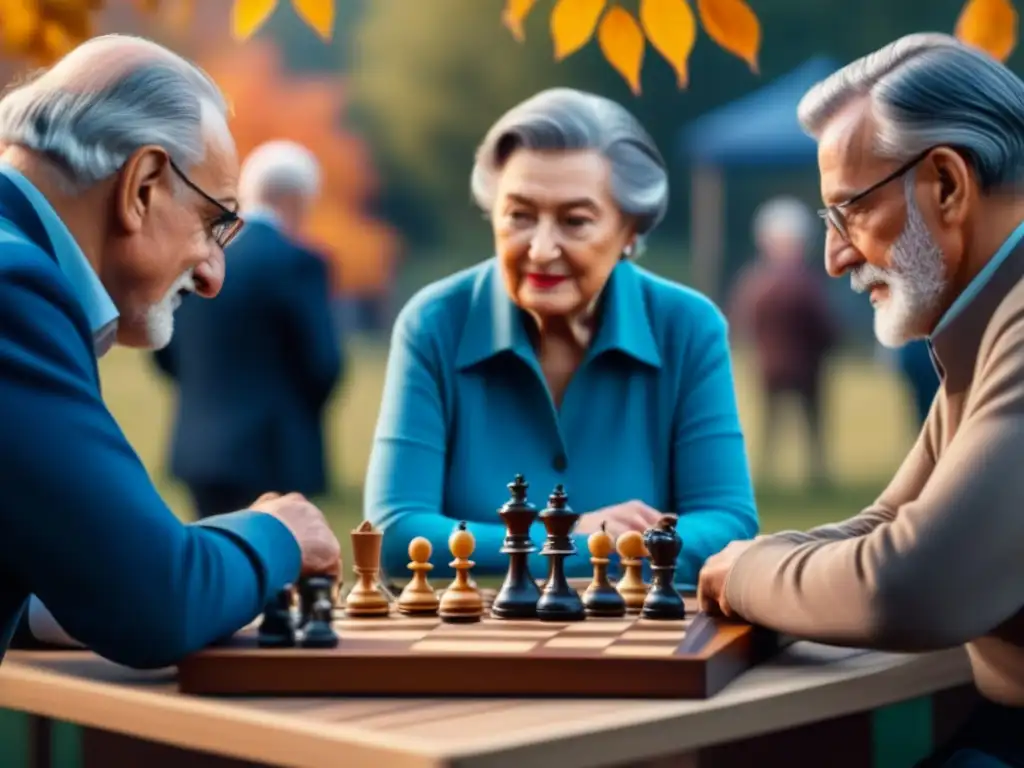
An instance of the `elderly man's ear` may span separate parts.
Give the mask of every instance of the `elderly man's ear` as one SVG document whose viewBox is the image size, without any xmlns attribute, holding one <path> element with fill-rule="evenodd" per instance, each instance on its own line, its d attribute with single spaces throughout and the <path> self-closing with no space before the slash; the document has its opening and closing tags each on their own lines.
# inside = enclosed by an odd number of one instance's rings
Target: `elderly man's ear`
<svg viewBox="0 0 1024 768">
<path fill-rule="evenodd" d="M 142 147 L 132 155 L 125 164 L 120 175 L 116 193 L 118 223 L 129 233 L 137 232 L 143 227 L 146 216 L 150 213 L 156 195 L 164 177 L 170 169 L 170 159 L 166 151 L 159 147 Z"/>
<path fill-rule="evenodd" d="M 951 149 L 939 148 L 931 154 L 924 170 L 930 177 L 930 194 L 942 225 L 956 227 L 962 225 L 966 219 L 977 195 L 977 186 L 969 165 L 961 154 Z"/>
</svg>

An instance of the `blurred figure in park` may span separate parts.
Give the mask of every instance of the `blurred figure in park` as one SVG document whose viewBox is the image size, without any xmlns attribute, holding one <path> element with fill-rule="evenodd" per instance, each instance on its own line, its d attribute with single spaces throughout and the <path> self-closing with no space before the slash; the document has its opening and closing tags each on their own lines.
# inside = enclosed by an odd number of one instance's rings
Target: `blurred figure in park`
<svg viewBox="0 0 1024 768">
<path fill-rule="evenodd" d="M 753 227 L 757 253 L 755 261 L 741 272 L 729 302 L 728 312 L 735 339 L 751 345 L 764 401 L 760 473 L 770 477 L 773 469 L 772 458 L 778 454 L 780 416 L 787 400 L 795 401 L 807 425 L 810 478 L 813 484 L 825 484 L 828 479 L 827 451 L 823 433 L 823 373 L 828 356 L 839 342 L 837 322 L 830 309 L 821 279 L 808 263 L 809 251 L 818 230 L 816 218 L 801 201 L 790 197 L 777 197 L 763 204 L 756 213 Z"/>
<path fill-rule="evenodd" d="M 0 100 L 0 383 L 0 483 L 5 493 L 0 515 L 0 657 L 12 641 L 23 648 L 45 642 L 86 646 L 114 662 L 136 667 L 166 667 L 251 623 L 282 586 L 308 573 L 337 573 L 341 548 L 320 511 L 300 495 L 251 494 L 222 515 L 186 526 L 170 510 L 102 399 L 98 360 L 115 345 L 155 350 L 169 344 L 175 331 L 175 308 L 189 294 L 194 303 L 212 305 L 224 282 L 224 252 L 243 223 L 237 212 L 237 158 L 222 93 L 203 71 L 166 49 L 143 39 L 113 35 L 90 39 L 47 70 L 18 85 Z"/>
<path fill-rule="evenodd" d="M 315 496 L 328 492 L 324 426 L 325 408 L 343 373 L 343 356 L 331 299 L 329 267 L 325 257 L 303 245 L 300 236 L 306 214 L 319 192 L 321 171 L 317 160 L 307 148 L 288 141 L 272 141 L 257 148 L 244 160 L 239 185 L 246 227 L 225 254 L 230 278 L 214 302 L 186 301 L 177 314 L 177 332 L 171 344 L 155 353 L 157 364 L 177 385 L 178 398 L 170 452 L 170 471 L 188 487 L 200 518 L 235 509 L 258 488 L 270 487 Z"/>
<path fill-rule="evenodd" d="M 532 97 L 503 115 L 483 138 L 471 176 L 471 191 L 492 225 L 496 256 L 421 289 L 403 308 L 395 324 L 365 490 L 365 516 L 384 530 L 383 568 L 391 575 L 405 574 L 409 540 L 422 535 L 443 553 L 454 524 L 467 520 L 476 539 L 475 574 L 502 574 L 509 566 L 501 550 L 506 531 L 495 511 L 510 498 L 506 487 L 519 472 L 526 476 L 532 501 L 542 508 L 557 485 L 565 485 L 571 507 L 581 514 L 573 542 L 585 554 L 587 537 L 604 526 L 612 537 L 652 527 L 663 514 L 676 514 L 684 546 L 676 578 L 692 584 L 704 559 L 735 539 L 753 535 L 759 528 L 736 400 L 726 323 L 718 307 L 699 293 L 655 276 L 636 264 L 644 241 L 665 215 L 669 190 L 666 163 L 646 131 L 622 106 L 602 97 L 569 89 L 552 89 Z M 569 575 L 584 576 L 592 570 L 585 556 L 568 561 Z M 529 568 L 542 575 L 545 558 L 535 552 Z M 440 574 L 449 573 L 446 557 L 435 559 Z M 535 542 L 544 538 L 539 520 L 531 532 Z"/>
</svg>

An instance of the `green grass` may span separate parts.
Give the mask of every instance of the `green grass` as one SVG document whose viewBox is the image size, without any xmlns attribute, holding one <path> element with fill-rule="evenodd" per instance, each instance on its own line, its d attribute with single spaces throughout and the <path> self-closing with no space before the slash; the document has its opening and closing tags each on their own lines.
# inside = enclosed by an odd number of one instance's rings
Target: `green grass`
<svg viewBox="0 0 1024 768">
<path fill-rule="evenodd" d="M 831 489 L 805 491 L 800 481 L 806 462 L 799 418 L 791 418 L 782 425 L 775 448 L 777 476 L 758 479 L 758 498 L 764 529 L 802 528 L 851 515 L 873 499 L 894 470 L 914 438 L 909 402 L 900 385 L 889 373 L 864 358 L 842 357 L 833 362 L 829 373 L 827 426 L 829 461 L 836 481 Z M 361 489 L 382 387 L 386 349 L 372 343 L 356 342 L 350 347 L 349 377 L 331 404 L 327 422 L 330 460 L 336 492 L 318 500 L 344 543 L 361 514 Z M 146 354 L 117 348 L 101 362 L 105 399 L 175 512 L 186 518 L 192 516 L 188 501 L 180 486 L 167 478 L 164 469 L 169 421 L 173 414 L 173 391 L 154 371 Z M 760 432 L 760 397 L 750 370 L 749 357 L 742 351 L 736 351 L 737 394 L 754 470 L 759 466 Z"/>
</svg>

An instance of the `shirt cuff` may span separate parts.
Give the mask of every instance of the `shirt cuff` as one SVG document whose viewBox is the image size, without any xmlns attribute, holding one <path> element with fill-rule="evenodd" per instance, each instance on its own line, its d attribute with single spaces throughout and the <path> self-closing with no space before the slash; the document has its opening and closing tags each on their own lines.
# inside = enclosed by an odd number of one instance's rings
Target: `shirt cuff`
<svg viewBox="0 0 1024 768">
<path fill-rule="evenodd" d="M 240 545 L 262 565 L 261 575 L 265 578 L 261 584 L 264 604 L 270 601 L 275 594 L 286 585 L 296 583 L 301 571 L 302 554 L 298 543 L 286 525 L 273 515 L 252 510 L 244 510 L 205 518 L 191 524 L 223 532 Z"/>
</svg>

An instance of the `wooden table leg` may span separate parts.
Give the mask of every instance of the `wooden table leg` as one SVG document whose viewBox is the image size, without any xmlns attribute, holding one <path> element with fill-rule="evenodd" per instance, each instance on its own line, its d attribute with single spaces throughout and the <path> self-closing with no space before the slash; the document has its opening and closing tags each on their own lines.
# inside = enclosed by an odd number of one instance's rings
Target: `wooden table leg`
<svg viewBox="0 0 1024 768">
<path fill-rule="evenodd" d="M 30 716 L 28 721 L 29 737 L 29 767 L 34 768 L 52 768 L 53 764 L 52 747 L 52 720 L 39 716 Z"/>
<path fill-rule="evenodd" d="M 266 768 L 263 764 L 233 759 L 203 752 L 197 752 L 97 729 L 85 728 L 82 732 L 82 768 L 109 768 L 113 766 L 144 766 L 148 768 L 180 768 L 184 766 L 191 768 Z"/>
</svg>

